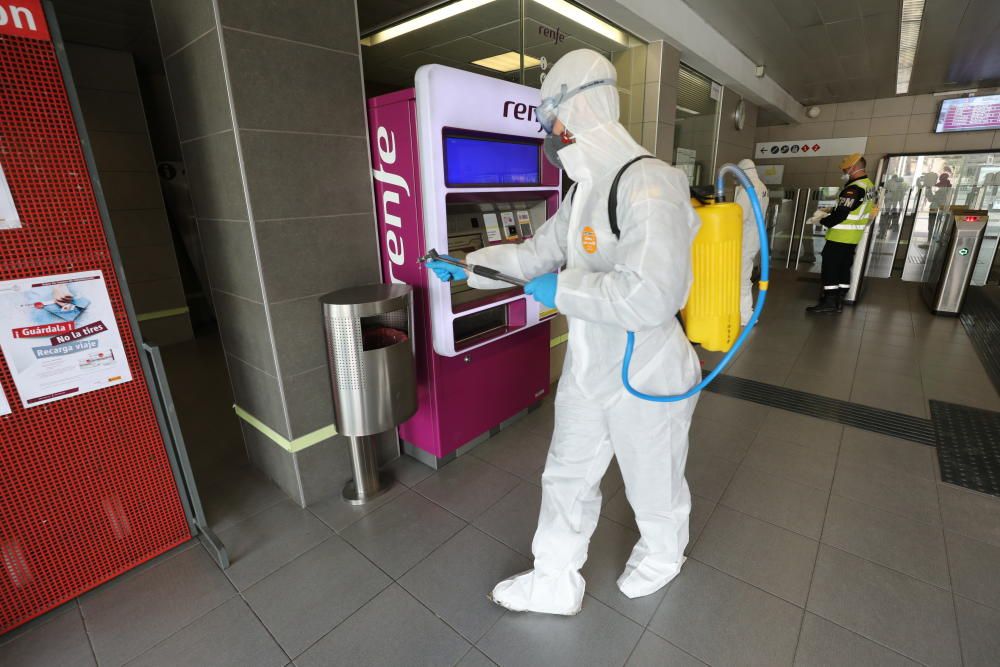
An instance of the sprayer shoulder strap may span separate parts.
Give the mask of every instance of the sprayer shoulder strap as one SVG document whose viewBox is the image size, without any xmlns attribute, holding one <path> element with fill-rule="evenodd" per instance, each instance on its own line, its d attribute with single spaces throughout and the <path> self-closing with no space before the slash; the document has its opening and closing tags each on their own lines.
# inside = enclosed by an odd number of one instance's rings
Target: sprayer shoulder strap
<svg viewBox="0 0 1000 667">
<path fill-rule="evenodd" d="M 625 171 L 634 163 L 644 159 L 658 159 L 652 155 L 640 155 L 627 162 L 617 173 L 612 183 L 608 199 L 608 216 L 611 229 L 616 238 L 620 238 L 620 230 L 617 219 L 617 195 L 619 183 Z"/>
</svg>

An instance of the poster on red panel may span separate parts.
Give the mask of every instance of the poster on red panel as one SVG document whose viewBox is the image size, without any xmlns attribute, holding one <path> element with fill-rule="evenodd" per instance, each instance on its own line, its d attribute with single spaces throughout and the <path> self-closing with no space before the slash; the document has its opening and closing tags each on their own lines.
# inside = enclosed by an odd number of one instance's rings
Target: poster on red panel
<svg viewBox="0 0 1000 667">
<path fill-rule="evenodd" d="M 23 406 L 28 408 L 128 382 L 132 377 L 102 271 L 82 272 L 0 282 L 0 345 Z"/>
<path fill-rule="evenodd" d="M 22 226 L 20 218 L 16 208 L 10 188 L 3 170 L 3 166 L 0 163 L 0 230 L 17 229 Z"/>
<path fill-rule="evenodd" d="M 2 386 L 0 384 L 0 416 L 5 416 L 11 414 L 11 408 Z"/>
</svg>

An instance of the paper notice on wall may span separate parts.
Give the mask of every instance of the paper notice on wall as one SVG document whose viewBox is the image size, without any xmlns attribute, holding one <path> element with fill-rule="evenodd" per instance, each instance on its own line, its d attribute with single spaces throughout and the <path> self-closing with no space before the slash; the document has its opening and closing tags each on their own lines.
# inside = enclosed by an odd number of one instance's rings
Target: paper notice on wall
<svg viewBox="0 0 1000 667">
<path fill-rule="evenodd" d="M 0 346 L 24 408 L 28 408 L 131 381 L 132 377 L 103 274 L 99 271 L 82 272 L 0 282 Z"/>
<path fill-rule="evenodd" d="M 21 221 L 14 202 L 13 197 L 1 163 L 0 165 L 0 230 L 18 229 L 22 227 Z"/>
<path fill-rule="evenodd" d="M 0 385 L 0 416 L 10 415 L 11 411 L 11 408 L 8 400 L 6 396 L 2 385 Z"/>
<path fill-rule="evenodd" d="M 518 210 L 516 213 L 517 220 L 521 230 L 521 236 L 526 237 L 531 236 L 533 232 L 531 225 L 530 215 L 528 211 L 524 210 Z"/>
<path fill-rule="evenodd" d="M 487 237 L 489 242 L 499 242 L 503 240 L 499 227 L 498 219 L 496 213 L 487 213 L 482 216 L 487 230 Z"/>
<path fill-rule="evenodd" d="M 519 237 L 514 212 L 510 211 L 501 212 L 502 227 L 505 237 L 510 240 L 515 240 Z"/>
<path fill-rule="evenodd" d="M 772 164 L 770 165 L 758 165 L 757 170 L 762 182 L 768 185 L 779 185 L 782 183 L 785 166 Z"/>
</svg>

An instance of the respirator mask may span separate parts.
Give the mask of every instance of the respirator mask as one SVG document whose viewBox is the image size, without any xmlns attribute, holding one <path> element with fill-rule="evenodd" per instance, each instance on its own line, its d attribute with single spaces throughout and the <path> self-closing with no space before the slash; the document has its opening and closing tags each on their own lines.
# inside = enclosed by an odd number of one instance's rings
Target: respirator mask
<svg viewBox="0 0 1000 667">
<path fill-rule="evenodd" d="M 551 134 L 547 134 L 543 142 L 543 151 L 547 159 L 552 165 L 561 170 L 565 170 L 558 152 L 570 144 L 564 142 L 561 135 Z"/>
</svg>

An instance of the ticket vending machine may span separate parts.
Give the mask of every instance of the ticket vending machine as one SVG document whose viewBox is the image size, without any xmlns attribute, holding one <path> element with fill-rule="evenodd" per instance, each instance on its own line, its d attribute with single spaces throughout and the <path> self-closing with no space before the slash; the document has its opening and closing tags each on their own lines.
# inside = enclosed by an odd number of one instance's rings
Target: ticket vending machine
<svg viewBox="0 0 1000 667">
<path fill-rule="evenodd" d="M 533 113 L 539 101 L 539 90 L 443 66 L 429 65 L 417 70 L 414 88 L 373 98 L 367 103 L 383 281 L 413 285 L 417 358 L 418 410 L 399 430 L 406 450 L 433 466 L 539 401 L 548 392 L 550 334 L 547 320 L 556 313 L 545 311 L 519 288 L 491 291 L 471 289 L 465 282 L 442 283 L 417 261 L 430 249 L 460 258 L 477 248 L 526 240 L 559 208 L 561 173 L 544 159 L 542 148 L 543 133 Z"/>
</svg>

